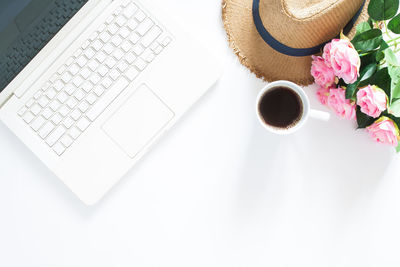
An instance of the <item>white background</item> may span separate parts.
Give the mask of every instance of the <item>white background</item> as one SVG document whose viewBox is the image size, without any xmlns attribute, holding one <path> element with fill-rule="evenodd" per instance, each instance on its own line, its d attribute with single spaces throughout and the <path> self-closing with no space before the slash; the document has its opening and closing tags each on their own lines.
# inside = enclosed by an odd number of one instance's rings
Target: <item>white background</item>
<svg viewBox="0 0 400 267">
<path fill-rule="evenodd" d="M 353 266 L 400 266 L 400 159 L 391 148 L 374 144 L 363 131 L 355 131 L 354 123 L 333 117 L 330 124 L 311 120 L 301 131 L 291 137 L 278 137 L 265 132 L 256 119 L 254 109 L 255 96 L 264 84 L 243 68 L 228 47 L 222 26 L 219 0 L 157 0 L 160 6 L 167 9 L 175 17 L 183 20 L 193 33 L 211 45 L 223 60 L 224 74 L 219 82 L 165 137 L 98 205 L 90 207 L 84 205 L 0 122 L 0 266 L 14 267 L 161 266 L 186 267 L 191 266 L 252 266 Z M 326 109 L 316 102 L 315 88 L 306 88 L 314 108 Z"/>
</svg>

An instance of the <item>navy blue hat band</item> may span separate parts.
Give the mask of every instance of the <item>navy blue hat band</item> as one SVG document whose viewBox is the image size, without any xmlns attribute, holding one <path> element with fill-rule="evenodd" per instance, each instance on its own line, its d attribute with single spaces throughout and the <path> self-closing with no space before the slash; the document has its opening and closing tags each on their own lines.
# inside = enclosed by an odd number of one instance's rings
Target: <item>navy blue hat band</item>
<svg viewBox="0 0 400 267">
<path fill-rule="evenodd" d="M 326 43 L 321 44 L 313 47 L 307 48 L 293 48 L 285 45 L 280 42 L 273 37 L 264 26 L 261 18 L 259 8 L 260 0 L 253 0 L 253 6 L 252 10 L 254 22 L 258 32 L 265 42 L 274 49 L 279 52 L 286 55 L 291 56 L 300 57 L 313 55 L 319 53 L 322 49 Z M 364 7 L 366 0 L 364 0 L 360 8 L 355 15 L 350 21 L 343 29 L 344 34 L 347 34 L 353 27 L 360 15 Z"/>
</svg>

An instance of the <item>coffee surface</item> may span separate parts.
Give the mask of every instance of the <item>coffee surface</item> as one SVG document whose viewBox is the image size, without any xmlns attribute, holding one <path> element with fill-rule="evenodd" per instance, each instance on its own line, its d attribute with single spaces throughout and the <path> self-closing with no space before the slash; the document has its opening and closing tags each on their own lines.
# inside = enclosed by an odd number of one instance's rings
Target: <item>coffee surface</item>
<svg viewBox="0 0 400 267">
<path fill-rule="evenodd" d="M 259 104 L 259 112 L 265 123 L 270 126 L 280 128 L 286 129 L 290 128 L 294 126 L 298 123 L 302 116 L 303 112 L 303 107 L 302 102 L 299 96 L 296 92 L 289 88 L 285 87 L 277 87 L 270 90 L 264 94 Z"/>
</svg>

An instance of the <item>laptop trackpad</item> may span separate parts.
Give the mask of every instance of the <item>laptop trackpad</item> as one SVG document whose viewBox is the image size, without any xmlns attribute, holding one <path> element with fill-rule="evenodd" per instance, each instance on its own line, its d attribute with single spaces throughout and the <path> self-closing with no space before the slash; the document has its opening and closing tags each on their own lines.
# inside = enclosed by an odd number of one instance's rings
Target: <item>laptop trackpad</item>
<svg viewBox="0 0 400 267">
<path fill-rule="evenodd" d="M 143 84 L 139 87 L 109 120 L 103 125 L 103 129 L 106 133 L 129 157 L 134 158 L 146 145 L 150 143 L 155 136 L 163 129 L 174 116 L 174 113 L 162 102 L 160 98 L 153 93 L 147 86 Z"/>
</svg>

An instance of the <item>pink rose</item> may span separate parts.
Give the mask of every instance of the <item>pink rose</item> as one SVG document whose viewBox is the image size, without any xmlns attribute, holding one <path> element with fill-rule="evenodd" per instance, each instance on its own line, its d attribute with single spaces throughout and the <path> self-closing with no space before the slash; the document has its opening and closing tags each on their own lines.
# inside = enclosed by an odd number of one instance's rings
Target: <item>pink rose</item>
<svg viewBox="0 0 400 267">
<path fill-rule="evenodd" d="M 328 66 L 331 66 L 334 72 L 334 74 L 345 81 L 345 83 L 350 84 L 354 83 L 357 79 L 359 75 L 359 71 L 361 63 L 360 57 L 354 47 L 349 40 L 345 39 L 333 39 L 330 43 L 325 46 L 323 56 Z"/>
<path fill-rule="evenodd" d="M 319 87 L 317 91 L 317 96 L 319 100 L 323 105 L 327 105 L 329 94 L 330 96 L 330 89 L 332 88 Z M 334 89 L 333 87 L 332 89 Z"/>
<path fill-rule="evenodd" d="M 331 56 L 330 55 L 331 46 L 332 46 L 331 42 L 329 43 L 327 43 L 324 48 L 322 57 L 324 58 L 327 66 L 332 67 L 330 61 Z"/>
<path fill-rule="evenodd" d="M 387 97 L 384 91 L 379 88 L 375 86 L 368 85 L 357 92 L 357 104 L 361 107 L 361 111 L 371 117 L 376 118 L 380 116 L 382 112 L 386 110 L 387 106 Z"/>
<path fill-rule="evenodd" d="M 386 144 L 396 147 L 398 146 L 399 134 L 399 130 L 396 124 L 390 119 L 386 117 L 382 117 L 375 122 L 370 126 L 366 128 L 371 137 L 376 141 L 376 142 Z"/>
<path fill-rule="evenodd" d="M 356 115 L 355 103 L 350 101 L 350 100 L 345 98 L 345 90 L 341 88 L 336 88 L 338 89 L 330 89 L 329 94 L 328 101 L 327 101 L 329 106 L 341 117 L 347 119 L 355 119 Z"/>
<path fill-rule="evenodd" d="M 333 69 L 327 66 L 325 61 L 322 57 L 312 56 L 313 61 L 312 64 L 311 71 L 311 75 L 314 77 L 315 81 L 319 86 L 327 88 L 334 84 L 335 80 L 335 75 Z"/>
</svg>

